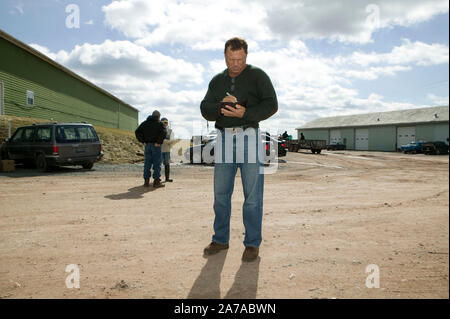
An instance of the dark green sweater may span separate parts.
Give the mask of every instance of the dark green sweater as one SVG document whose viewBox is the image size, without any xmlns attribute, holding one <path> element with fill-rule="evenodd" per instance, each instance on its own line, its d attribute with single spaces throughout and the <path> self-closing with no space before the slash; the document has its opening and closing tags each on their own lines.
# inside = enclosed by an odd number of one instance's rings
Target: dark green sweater
<svg viewBox="0 0 450 319">
<path fill-rule="evenodd" d="M 278 111 L 278 104 L 276 94 L 270 79 L 264 71 L 252 65 L 247 65 L 243 72 L 235 78 L 234 89 L 232 91 L 232 79 L 228 74 L 228 69 L 214 76 L 209 85 L 206 95 L 201 103 L 200 109 L 203 117 L 209 121 L 216 121 L 216 127 L 221 128 L 240 126 L 248 126 L 259 127 L 258 123 L 270 117 Z M 247 100 L 246 111 L 243 118 L 228 117 L 219 113 L 219 103 L 225 97 L 227 92 L 236 97 L 240 101 Z"/>
</svg>

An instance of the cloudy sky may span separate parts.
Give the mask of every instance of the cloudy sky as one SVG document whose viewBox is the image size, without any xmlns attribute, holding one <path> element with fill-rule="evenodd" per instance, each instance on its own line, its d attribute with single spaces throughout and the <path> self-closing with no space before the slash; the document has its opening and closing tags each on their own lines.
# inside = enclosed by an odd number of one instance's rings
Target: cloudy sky
<svg viewBox="0 0 450 319">
<path fill-rule="evenodd" d="M 125 0 L 78 1 L 52 0 L 1 0 L 0 5 L 0 29 L 39 50 L 53 59 L 140 110 L 140 122 L 156 108 L 169 119 L 177 137 L 189 137 L 196 125 L 206 131 L 206 121 L 202 119 L 199 106 L 212 76 L 226 68 L 223 57 L 224 42 L 235 35 L 245 38 L 249 44 L 248 63 L 262 68 L 271 78 L 278 96 L 280 111 L 270 119 L 259 124 L 274 133 L 287 131 L 296 137 L 295 128 L 318 117 L 323 117 L 395 110 L 449 104 L 449 4 L 447 0 L 259 0 L 197 0 L 191 1 L 167 0 L 163 1 Z"/>
</svg>

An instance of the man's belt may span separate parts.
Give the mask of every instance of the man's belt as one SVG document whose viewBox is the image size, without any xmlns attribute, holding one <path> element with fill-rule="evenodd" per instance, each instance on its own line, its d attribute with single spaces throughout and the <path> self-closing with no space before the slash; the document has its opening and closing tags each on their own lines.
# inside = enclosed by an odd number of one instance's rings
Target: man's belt
<svg viewBox="0 0 450 319">
<path fill-rule="evenodd" d="M 242 129 L 244 130 L 248 128 L 255 128 L 255 129 L 259 128 L 259 125 L 257 124 L 246 124 L 248 125 L 237 126 L 229 127 L 225 127 L 225 128 L 215 125 L 215 128 L 221 131 L 224 131 L 226 129 Z"/>
</svg>

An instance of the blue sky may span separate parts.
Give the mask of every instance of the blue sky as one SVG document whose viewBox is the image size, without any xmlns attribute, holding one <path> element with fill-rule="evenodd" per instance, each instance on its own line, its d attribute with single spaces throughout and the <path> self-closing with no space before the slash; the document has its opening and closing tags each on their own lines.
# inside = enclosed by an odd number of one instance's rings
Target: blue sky
<svg viewBox="0 0 450 319">
<path fill-rule="evenodd" d="M 248 63 L 261 67 L 272 78 L 279 100 L 279 111 L 274 117 L 260 124 L 272 132 L 287 131 L 295 136 L 295 127 L 319 117 L 386 111 L 448 104 L 449 96 L 449 20 L 448 1 L 435 0 L 423 1 L 308 0 L 252 1 L 236 0 L 220 1 L 198 0 L 181 2 L 176 0 L 158 1 L 130 0 L 124 1 L 2 0 L 0 4 L 0 29 L 39 50 L 53 59 L 139 109 L 141 121 L 156 108 L 169 119 L 177 137 L 189 137 L 195 125 L 205 127 L 206 122 L 200 116 L 199 106 L 212 76 L 225 68 L 223 57 L 223 43 L 231 36 L 242 36 L 249 42 Z M 65 21 L 72 12 L 66 12 L 66 6 L 74 4 L 79 8 L 80 28 L 68 28 Z"/>
</svg>

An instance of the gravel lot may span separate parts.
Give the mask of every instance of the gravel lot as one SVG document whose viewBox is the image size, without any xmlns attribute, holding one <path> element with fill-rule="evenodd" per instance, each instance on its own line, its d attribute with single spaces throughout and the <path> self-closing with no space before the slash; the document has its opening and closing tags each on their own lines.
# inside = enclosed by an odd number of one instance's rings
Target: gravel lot
<svg viewBox="0 0 450 319">
<path fill-rule="evenodd" d="M 61 168 L 49 173 L 39 173 L 32 169 L 19 168 L 14 172 L 0 174 L 0 298 L 449 298 L 449 157 L 377 152 L 325 152 L 319 155 L 304 152 L 288 154 L 275 173 L 265 176 L 263 236 L 259 259 L 252 263 L 242 263 L 240 259 L 243 249 L 242 188 L 238 172 L 233 199 L 230 250 L 205 259 L 201 251 L 211 240 L 213 219 L 213 166 L 177 164 L 172 167 L 173 183 L 168 183 L 164 189 L 143 189 L 142 164 L 97 164 L 91 172 L 76 168 Z M 66 288 L 66 266 L 76 264 L 80 272 L 80 288 Z M 379 272 L 379 288 L 367 288 L 367 265 L 377 265 Z"/>
</svg>

